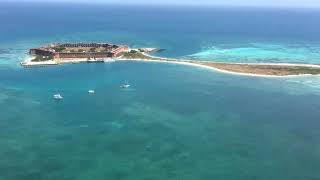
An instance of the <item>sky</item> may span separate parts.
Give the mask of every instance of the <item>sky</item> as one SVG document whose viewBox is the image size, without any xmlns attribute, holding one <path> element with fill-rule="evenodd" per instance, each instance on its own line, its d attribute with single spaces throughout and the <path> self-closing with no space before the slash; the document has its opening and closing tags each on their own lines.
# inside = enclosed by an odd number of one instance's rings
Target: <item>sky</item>
<svg viewBox="0 0 320 180">
<path fill-rule="evenodd" d="M 50 1 L 53 2 L 62 2 L 85 3 L 99 3 L 120 4 L 142 4 L 149 5 L 147 4 L 176 5 L 211 5 L 234 6 L 247 6 L 270 7 L 312 7 L 310 8 L 320 7 L 320 0 L 0 0 L 0 3 L 5 1 L 10 2 L 14 1 L 25 2 L 37 1 L 46 2 Z"/>
</svg>

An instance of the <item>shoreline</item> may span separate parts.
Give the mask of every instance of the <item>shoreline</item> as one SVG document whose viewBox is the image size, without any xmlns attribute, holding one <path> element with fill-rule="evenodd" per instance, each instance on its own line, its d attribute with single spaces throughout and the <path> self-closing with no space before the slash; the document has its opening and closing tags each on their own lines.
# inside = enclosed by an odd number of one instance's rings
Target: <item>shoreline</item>
<svg viewBox="0 0 320 180">
<path fill-rule="evenodd" d="M 244 76 L 259 77 L 263 77 L 268 78 L 266 77 L 273 78 L 282 78 L 295 77 L 314 76 L 320 76 L 320 75 L 305 74 L 293 75 L 282 75 L 284 76 L 276 75 L 265 75 L 249 73 L 242 73 L 225 70 L 209 66 L 198 64 L 190 62 L 180 61 L 173 61 L 169 60 L 163 61 L 164 60 L 145 59 L 118 59 L 116 60 L 123 61 L 129 61 L 146 62 L 165 63 L 176 64 L 190 66 L 198 67 L 211 70 L 222 73 L 236 75 Z M 264 65 L 269 65 L 268 63 L 264 63 Z M 291 64 L 294 66 L 295 66 L 295 64 Z M 274 64 L 269 64 L 272 65 Z M 320 66 L 319 67 L 320 69 Z"/>
<path fill-rule="evenodd" d="M 168 61 L 173 61 L 190 62 L 204 62 L 215 63 L 220 64 L 218 63 L 225 64 L 229 64 L 246 65 L 266 65 L 283 66 L 294 66 L 305 67 L 309 67 L 320 68 L 320 64 L 308 64 L 290 63 L 250 63 L 232 62 L 220 62 L 212 61 L 206 60 L 208 61 L 199 60 L 195 60 L 181 59 L 169 58 L 154 56 L 144 53 L 143 53 L 144 55 L 149 57 L 152 58 L 160 59 Z"/>
<path fill-rule="evenodd" d="M 153 56 L 149 54 L 145 53 L 140 53 L 137 55 L 142 55 L 143 58 L 135 57 L 124 57 L 124 55 L 116 58 L 105 58 L 101 61 L 89 61 L 83 58 L 59 59 L 51 59 L 53 60 L 35 62 L 33 57 L 29 58 L 19 64 L 26 67 L 41 66 L 47 66 L 63 64 L 90 63 L 106 62 L 127 61 L 156 62 L 177 64 L 185 65 L 203 68 L 213 70 L 217 72 L 230 74 L 235 75 L 247 76 L 256 77 L 290 77 L 313 76 L 320 76 L 320 65 L 316 64 L 305 64 L 283 63 L 231 63 L 210 61 L 192 60 L 180 59 L 168 58 Z M 317 70 L 317 72 L 313 74 L 304 72 Z M 299 71 L 304 71 L 303 73 L 297 72 L 300 68 L 305 68 Z M 130 49 L 131 51 L 136 49 Z"/>
<path fill-rule="evenodd" d="M 151 55 L 146 53 L 141 53 L 145 56 L 151 58 L 149 59 L 136 59 L 120 58 L 116 60 L 132 61 L 155 62 L 166 63 L 170 63 L 184 65 L 193 66 L 207 69 L 222 73 L 225 73 L 235 75 L 245 76 L 258 77 L 280 78 L 287 77 L 294 77 L 315 76 L 320 76 L 320 74 L 315 75 L 313 74 L 308 74 L 284 75 L 270 75 L 264 74 L 246 73 L 238 72 L 222 69 L 216 67 L 200 64 L 203 63 L 219 64 L 238 65 L 245 65 L 252 66 L 256 65 L 269 66 L 277 66 L 298 67 L 302 67 L 319 68 L 320 70 L 320 65 L 314 64 L 305 64 L 283 63 L 231 63 L 221 62 L 209 61 L 193 60 L 181 59 L 169 58 L 154 56 Z"/>
</svg>

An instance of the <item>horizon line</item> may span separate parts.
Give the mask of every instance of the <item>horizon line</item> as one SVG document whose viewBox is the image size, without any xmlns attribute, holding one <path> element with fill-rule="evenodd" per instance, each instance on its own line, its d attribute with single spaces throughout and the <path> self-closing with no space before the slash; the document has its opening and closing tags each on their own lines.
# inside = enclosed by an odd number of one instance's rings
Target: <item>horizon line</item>
<svg viewBox="0 0 320 180">
<path fill-rule="evenodd" d="M 112 5 L 133 6 L 152 6 L 173 7 L 220 7 L 241 8 L 264 8 L 285 9 L 320 9 L 320 5 L 306 6 L 298 6 L 292 5 L 294 6 L 278 5 L 258 5 L 254 4 L 250 5 L 246 4 L 241 5 L 239 4 L 229 4 L 219 3 L 215 4 L 209 3 L 202 4 L 184 3 L 186 4 L 180 3 L 148 3 L 136 2 L 132 3 L 110 2 L 101 2 L 93 1 L 95 2 L 80 1 L 74 2 L 70 1 L 64 2 L 58 1 L 60 2 L 56 2 L 53 0 L 49 0 L 45 2 L 38 0 L 23 1 L 17 0 L 0 0 L 0 2 L 8 3 L 12 4 L 19 3 L 29 4 L 30 3 L 44 4 L 48 3 L 59 4 L 77 4 L 82 5 L 80 4 L 91 5 Z"/>
</svg>

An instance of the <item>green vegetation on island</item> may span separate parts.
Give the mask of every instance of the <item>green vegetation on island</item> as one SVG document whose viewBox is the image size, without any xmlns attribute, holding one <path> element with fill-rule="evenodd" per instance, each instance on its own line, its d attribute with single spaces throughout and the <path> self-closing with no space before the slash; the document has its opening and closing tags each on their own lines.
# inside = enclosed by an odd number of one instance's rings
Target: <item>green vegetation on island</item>
<svg viewBox="0 0 320 180">
<path fill-rule="evenodd" d="M 66 48 L 60 45 L 60 46 L 53 47 L 53 49 L 57 52 L 61 52 L 66 49 Z"/>
<path fill-rule="evenodd" d="M 267 75 L 280 76 L 297 75 L 308 74 L 315 75 L 319 75 L 320 73 L 320 69 L 319 67 L 296 65 L 284 65 L 278 64 L 280 65 L 264 64 L 250 64 L 228 63 L 215 62 L 201 61 L 188 61 L 195 64 L 197 64 L 202 65 L 219 69 L 237 73 L 253 74 L 260 75 Z"/>
<path fill-rule="evenodd" d="M 320 68 L 310 67 L 295 66 L 293 67 L 282 67 L 277 69 L 280 71 L 281 71 L 281 70 L 290 72 L 290 74 L 308 74 L 315 75 L 320 74 Z"/>
<path fill-rule="evenodd" d="M 54 59 L 50 56 L 43 56 L 38 55 L 34 56 L 34 58 L 30 61 L 33 62 L 39 62 L 48 61 Z"/>
<path fill-rule="evenodd" d="M 140 52 L 136 50 L 131 50 L 128 52 L 123 52 L 120 57 L 122 58 L 129 59 L 135 59 L 150 60 L 159 60 L 159 58 L 157 58 L 151 57 Z"/>
</svg>

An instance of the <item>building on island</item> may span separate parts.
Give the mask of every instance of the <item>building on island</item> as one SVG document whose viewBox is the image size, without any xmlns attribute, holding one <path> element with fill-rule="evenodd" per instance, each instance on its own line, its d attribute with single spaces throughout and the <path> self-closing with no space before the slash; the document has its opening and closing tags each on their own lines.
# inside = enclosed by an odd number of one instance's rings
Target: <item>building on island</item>
<svg viewBox="0 0 320 180">
<path fill-rule="evenodd" d="M 35 56 L 48 57 L 51 59 L 65 59 L 63 60 L 72 59 L 85 58 L 89 59 L 94 58 L 92 59 L 101 58 L 112 58 L 117 57 L 121 55 L 121 53 L 128 51 L 128 46 L 124 45 L 115 45 L 104 43 L 67 43 L 63 44 L 54 44 L 47 46 L 38 48 L 30 49 L 29 54 Z"/>
</svg>

